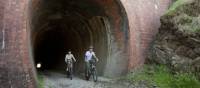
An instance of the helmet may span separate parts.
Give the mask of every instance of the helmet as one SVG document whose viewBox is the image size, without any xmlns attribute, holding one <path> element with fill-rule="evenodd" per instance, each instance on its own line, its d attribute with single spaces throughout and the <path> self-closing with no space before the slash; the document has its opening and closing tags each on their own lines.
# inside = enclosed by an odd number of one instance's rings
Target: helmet
<svg viewBox="0 0 200 88">
<path fill-rule="evenodd" d="M 93 49 L 93 46 L 92 45 L 88 48 Z"/>
</svg>

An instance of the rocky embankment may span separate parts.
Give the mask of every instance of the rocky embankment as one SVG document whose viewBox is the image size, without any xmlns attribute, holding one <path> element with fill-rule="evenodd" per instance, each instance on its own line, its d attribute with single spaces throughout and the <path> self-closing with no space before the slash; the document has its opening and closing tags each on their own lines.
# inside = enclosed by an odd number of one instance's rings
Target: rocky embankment
<svg viewBox="0 0 200 88">
<path fill-rule="evenodd" d="M 150 49 L 150 52 L 148 56 L 148 62 L 152 63 L 163 64 L 167 65 L 169 67 L 175 72 L 188 72 L 199 73 L 200 71 L 200 0 L 178 0 L 178 1 L 174 3 L 167 13 L 163 16 L 161 18 L 161 26 L 158 33 L 155 38 Z"/>
</svg>

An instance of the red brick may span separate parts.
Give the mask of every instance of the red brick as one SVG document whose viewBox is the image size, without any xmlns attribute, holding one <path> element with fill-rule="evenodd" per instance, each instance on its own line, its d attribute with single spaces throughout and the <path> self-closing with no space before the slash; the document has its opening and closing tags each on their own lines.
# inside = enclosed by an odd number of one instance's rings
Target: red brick
<svg viewBox="0 0 200 88">
<path fill-rule="evenodd" d="M 8 82 L 11 80 L 16 83 L 12 85 L 17 88 L 36 88 L 35 72 L 33 71 L 34 67 L 33 66 L 32 61 L 29 56 L 29 47 L 28 43 L 29 39 L 28 34 L 29 30 L 27 26 L 28 20 L 28 12 L 30 11 L 26 11 L 29 7 L 33 10 L 38 10 L 39 0 L 0 0 L 0 36 L 2 36 L 2 29 L 5 29 L 5 48 L 1 50 L 2 42 L 2 37 L 0 37 L 0 71 L 1 69 L 0 75 L 2 75 L 0 82 L 5 88 L 10 86 Z M 105 8 L 106 8 L 106 14 L 110 16 L 114 19 L 114 35 L 118 43 L 119 49 L 123 51 L 122 55 L 128 55 L 129 60 L 128 64 L 130 65 L 127 67 L 129 70 L 134 69 L 140 67 L 144 63 L 146 55 L 147 50 L 150 42 L 151 42 L 152 38 L 156 33 L 160 25 L 159 18 L 169 6 L 171 0 L 121 0 L 123 6 L 126 11 L 128 22 L 129 30 L 128 28 L 129 34 L 128 44 L 124 44 L 124 34 L 120 30 L 120 23 L 122 19 L 119 14 L 118 15 L 120 7 L 116 6 L 115 0 L 94 0 Z M 156 3 L 159 9 L 155 9 L 155 5 Z M 5 79 L 2 81 L 2 77 Z"/>
</svg>

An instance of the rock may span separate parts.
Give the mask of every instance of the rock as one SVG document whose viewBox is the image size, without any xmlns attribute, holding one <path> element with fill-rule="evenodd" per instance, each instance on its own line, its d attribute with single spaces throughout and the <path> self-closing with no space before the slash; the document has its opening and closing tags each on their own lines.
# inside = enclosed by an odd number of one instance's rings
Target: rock
<svg viewBox="0 0 200 88">
<path fill-rule="evenodd" d="M 147 63 L 165 64 L 175 72 L 194 72 L 192 73 L 200 72 L 200 1 L 198 0 L 189 0 L 190 2 L 185 3 L 175 8 L 175 10 L 171 10 L 163 16 L 161 18 L 161 26 L 150 49 L 148 54 Z M 180 0 L 179 0 L 177 1 L 182 1 Z"/>
<path fill-rule="evenodd" d="M 199 75 L 200 69 L 200 57 L 198 57 L 192 61 L 193 69 L 198 76 L 200 77 L 200 73 Z"/>
<path fill-rule="evenodd" d="M 192 64 L 195 65 L 200 65 L 200 57 L 198 57 L 192 61 Z"/>
<path fill-rule="evenodd" d="M 200 55 L 200 46 L 199 48 L 195 48 L 193 51 L 199 55 Z"/>
</svg>

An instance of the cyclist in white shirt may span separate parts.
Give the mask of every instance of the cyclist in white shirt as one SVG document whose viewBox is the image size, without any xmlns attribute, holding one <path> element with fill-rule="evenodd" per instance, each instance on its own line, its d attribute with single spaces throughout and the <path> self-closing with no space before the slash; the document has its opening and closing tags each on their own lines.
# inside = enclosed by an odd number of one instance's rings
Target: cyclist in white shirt
<svg viewBox="0 0 200 88">
<path fill-rule="evenodd" d="M 91 60 L 95 59 L 98 63 L 99 60 L 96 56 L 94 50 L 93 52 L 93 47 L 91 45 L 88 51 L 86 51 L 85 56 L 84 60 L 85 59 L 86 66 L 85 71 L 88 72 L 90 67 L 89 68 L 91 61 Z M 89 74 L 87 73 L 86 73 L 87 75 Z"/>
<path fill-rule="evenodd" d="M 66 56 L 65 56 L 65 61 L 68 64 L 68 61 L 70 61 L 71 64 L 70 64 L 70 68 L 72 68 L 73 67 L 73 63 L 72 63 L 73 61 L 76 62 L 76 60 L 73 54 L 71 53 L 71 51 L 68 51 L 68 53 L 66 54 Z M 68 71 L 69 67 L 67 67 L 67 71 Z M 69 66 L 67 65 L 67 66 Z"/>
</svg>

